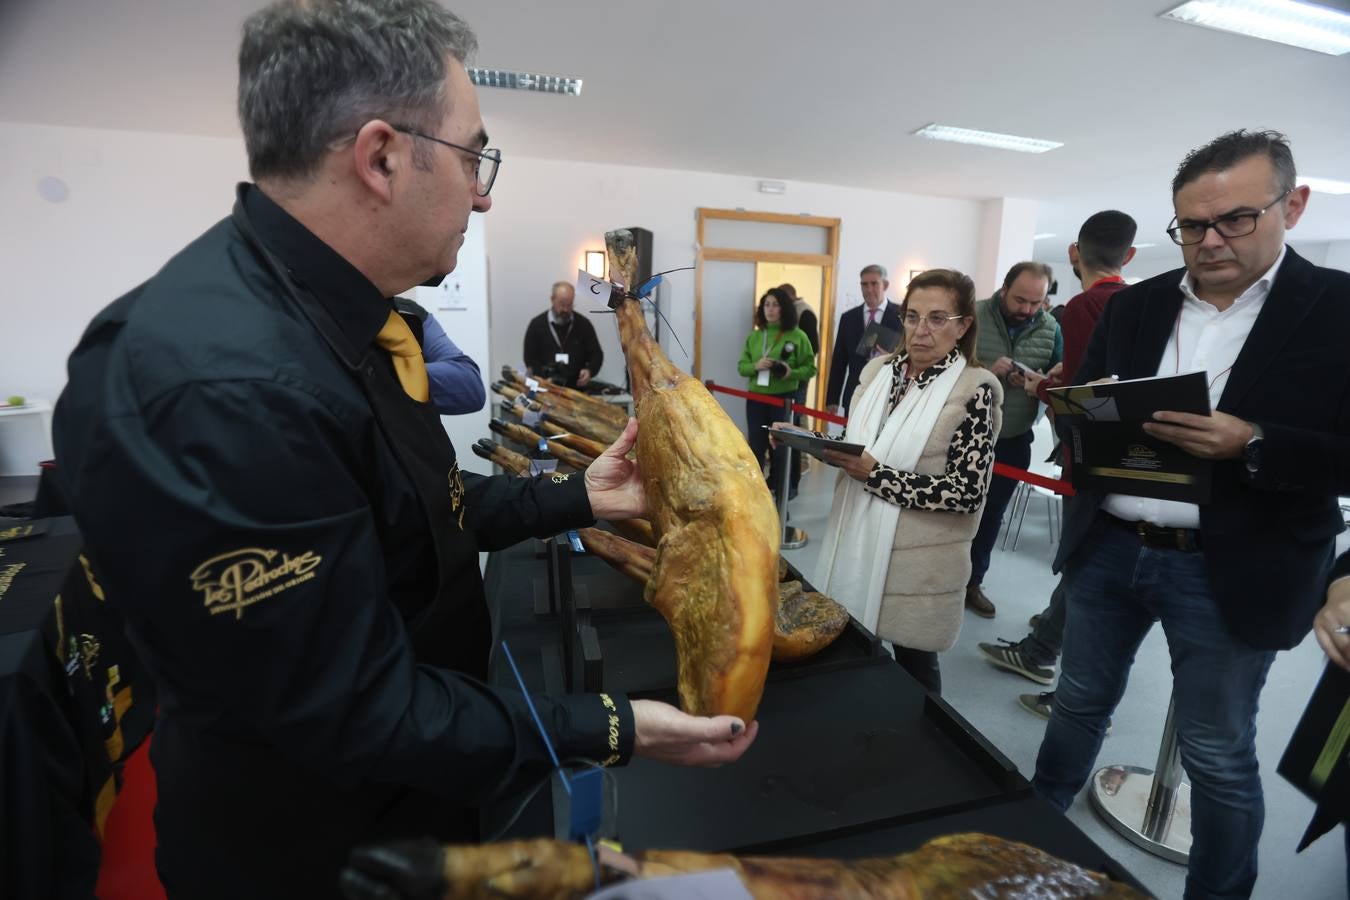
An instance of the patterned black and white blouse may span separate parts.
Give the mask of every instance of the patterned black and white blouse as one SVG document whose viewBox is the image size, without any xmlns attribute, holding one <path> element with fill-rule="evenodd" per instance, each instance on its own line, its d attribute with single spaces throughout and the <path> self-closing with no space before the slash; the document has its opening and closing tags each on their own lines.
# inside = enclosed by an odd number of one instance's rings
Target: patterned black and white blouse
<svg viewBox="0 0 1350 900">
<path fill-rule="evenodd" d="M 983 501 L 984 474 L 992 466 L 994 437 L 991 432 L 993 393 L 989 385 L 980 385 L 966 405 L 966 417 L 956 430 L 949 449 L 945 471 L 938 476 L 905 471 L 879 463 L 873 467 L 865 483 L 865 490 L 886 501 L 908 509 L 970 513 L 978 511 Z M 886 412 L 888 418 L 908 390 L 925 386 L 959 359 L 959 348 L 954 348 L 945 358 L 930 366 L 914 378 L 907 378 L 907 357 L 902 353 L 891 363 L 892 385 Z"/>
</svg>

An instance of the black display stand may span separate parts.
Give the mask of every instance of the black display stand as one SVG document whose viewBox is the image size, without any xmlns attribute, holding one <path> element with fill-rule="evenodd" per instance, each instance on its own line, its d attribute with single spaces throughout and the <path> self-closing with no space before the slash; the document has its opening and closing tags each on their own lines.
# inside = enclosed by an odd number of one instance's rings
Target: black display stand
<svg viewBox="0 0 1350 900">
<path fill-rule="evenodd" d="M 854 621 L 831 647 L 809 660 L 771 667 L 757 716 L 760 732 L 756 742 L 736 764 L 714 769 L 678 768 L 638 759 L 614 771 L 618 794 L 617 834 L 626 846 L 846 858 L 891 855 L 913 849 L 939 835 L 973 830 L 1021 841 L 1143 889 L 1070 821 L 1037 798 L 1014 765 L 949 705 L 932 697 L 885 653 L 877 639 Z M 642 587 L 589 554 L 574 554 L 565 536 L 548 541 L 543 561 L 525 544 L 492 555 L 485 574 L 496 634 L 509 640 L 528 688 L 556 693 L 597 690 L 676 702 L 674 642 L 662 618 L 642 601 Z M 505 838 L 554 834 L 553 797 L 544 790 L 527 803 Z M 494 835 L 525 799 L 517 794 L 484 811 L 483 834 Z M 497 684 L 515 684 L 507 668 L 495 659 L 491 677 Z M 788 576 L 810 587 L 794 568 Z"/>
</svg>

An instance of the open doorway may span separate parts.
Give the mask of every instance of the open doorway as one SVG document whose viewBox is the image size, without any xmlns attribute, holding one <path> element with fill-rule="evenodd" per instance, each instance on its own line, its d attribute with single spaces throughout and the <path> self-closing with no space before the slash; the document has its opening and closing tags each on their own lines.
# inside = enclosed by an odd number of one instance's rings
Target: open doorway
<svg viewBox="0 0 1350 900">
<path fill-rule="evenodd" d="M 833 302 L 840 219 L 700 208 L 697 212 L 697 269 L 695 283 L 695 338 L 693 374 L 697 378 L 744 389 L 746 380 L 735 369 L 747 335 L 752 330 L 755 305 L 766 288 L 790 282 L 817 314 L 819 334 L 817 373 L 827 373 L 834 325 Z M 808 386 L 806 405 L 822 408 L 827 379 L 819 374 Z M 744 401 L 728 402 L 724 394 L 717 399 L 740 427 L 744 428 Z"/>
<path fill-rule="evenodd" d="M 824 291 L 825 267 L 819 265 L 775 262 L 759 262 L 755 264 L 756 283 L 751 313 L 752 322 L 757 298 L 763 295 L 768 289 L 790 283 L 796 292 L 797 296 L 815 315 L 818 324 L 822 317 L 822 299 Z M 818 374 L 808 382 L 806 396 L 810 405 L 816 396 L 817 382 L 822 380 L 820 369 L 821 347 L 814 346 Z M 819 343 L 819 325 L 815 340 Z"/>
</svg>

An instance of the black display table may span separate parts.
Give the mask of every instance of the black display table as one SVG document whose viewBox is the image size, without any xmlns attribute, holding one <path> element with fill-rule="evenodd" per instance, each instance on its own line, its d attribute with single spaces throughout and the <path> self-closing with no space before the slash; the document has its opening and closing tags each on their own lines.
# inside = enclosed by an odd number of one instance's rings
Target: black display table
<svg viewBox="0 0 1350 900">
<path fill-rule="evenodd" d="M 878 641 L 854 622 L 837 643 L 809 661 L 771 667 L 757 717 L 760 735 L 740 761 L 718 769 L 684 769 L 638 759 L 614 772 L 618 800 L 617 835 L 629 849 L 666 848 L 848 858 L 897 854 L 944 834 L 974 830 L 1024 842 L 1138 887 L 1137 883 L 1072 823 L 1035 796 L 1015 766 L 944 702 L 933 699 L 881 649 Z M 586 687 L 675 702 L 674 643 L 661 617 L 642 603 L 640 586 L 592 556 L 571 554 L 564 538 L 551 543 L 527 542 L 491 556 L 486 575 L 496 634 L 508 641 L 529 689 L 559 693 Z M 483 814 L 484 835 L 518 836 L 555 834 L 554 792 L 545 789 L 526 802 L 523 794 L 505 799 Z M 495 684 L 515 684 L 498 652 L 490 675 Z M 520 808 L 520 815 L 508 829 L 503 825 Z"/>
<path fill-rule="evenodd" d="M 121 618 L 107 604 L 80 561 L 82 540 L 69 517 L 35 521 L 0 520 L 0 896 L 10 898 L 92 897 L 99 861 L 98 833 L 117 793 L 119 765 L 151 730 L 155 694 L 123 635 Z"/>
</svg>

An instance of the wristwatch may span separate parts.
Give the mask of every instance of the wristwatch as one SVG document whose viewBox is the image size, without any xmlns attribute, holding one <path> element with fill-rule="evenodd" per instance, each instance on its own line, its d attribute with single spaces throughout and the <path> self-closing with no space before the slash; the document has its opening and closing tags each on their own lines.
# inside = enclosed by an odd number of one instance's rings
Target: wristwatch
<svg viewBox="0 0 1350 900">
<path fill-rule="evenodd" d="M 1253 432 L 1252 436 L 1244 446 L 1242 452 L 1242 456 L 1248 473 L 1254 475 L 1259 471 L 1262 459 L 1262 454 L 1264 435 L 1262 428 L 1257 423 L 1250 423 Z"/>
</svg>

